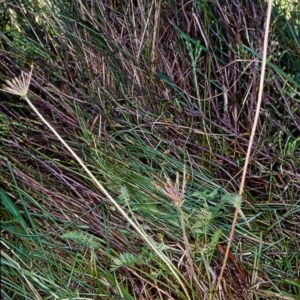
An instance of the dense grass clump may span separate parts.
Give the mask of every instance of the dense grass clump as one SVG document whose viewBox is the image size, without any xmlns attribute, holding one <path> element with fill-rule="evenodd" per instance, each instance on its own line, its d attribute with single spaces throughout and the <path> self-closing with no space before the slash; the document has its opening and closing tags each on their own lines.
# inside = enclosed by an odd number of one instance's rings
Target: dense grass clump
<svg viewBox="0 0 300 300">
<path fill-rule="evenodd" d="M 300 179 L 300 5 L 297 1 L 273 2 L 265 76 L 261 79 L 267 5 L 265 1 L 161 1 L 115 1 L 21 0 L 1 3 L 0 34 L 0 88 L 7 91 L 7 83 L 21 91 L 11 94 L 1 91 L 0 114 L 1 284 L 1 299 L 300 299 L 299 269 Z M 265 84 L 253 144 L 249 143 L 255 117 L 260 83 Z M 251 151 L 243 194 L 239 194 L 248 147 Z M 240 212 L 232 240 L 229 240 L 235 208 Z M 226 248 L 230 242 L 227 264 Z"/>
</svg>

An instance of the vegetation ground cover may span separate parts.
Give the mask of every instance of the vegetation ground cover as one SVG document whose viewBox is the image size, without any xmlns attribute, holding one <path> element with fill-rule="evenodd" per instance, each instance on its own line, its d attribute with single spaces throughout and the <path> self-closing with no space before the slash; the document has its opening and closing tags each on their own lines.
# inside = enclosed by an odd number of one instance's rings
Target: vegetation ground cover
<svg viewBox="0 0 300 300">
<path fill-rule="evenodd" d="M 0 110 L 1 248 L 1 298 L 6 299 L 297 299 L 300 295 L 299 269 L 300 177 L 300 42 L 299 3 L 285 7 L 274 1 L 263 100 L 242 200 L 237 195 L 255 113 L 259 84 L 267 2 L 259 1 L 92 1 L 21 1 L 1 2 L 1 20 L 0 85 L 33 68 L 28 96 L 43 116 L 81 158 L 96 178 L 156 248 L 156 253 L 132 225 L 97 187 L 48 127 L 21 98 L 1 92 Z M 239 217 L 221 286 L 216 286 L 227 245 L 235 207 L 240 205 L 245 218 Z"/>
</svg>

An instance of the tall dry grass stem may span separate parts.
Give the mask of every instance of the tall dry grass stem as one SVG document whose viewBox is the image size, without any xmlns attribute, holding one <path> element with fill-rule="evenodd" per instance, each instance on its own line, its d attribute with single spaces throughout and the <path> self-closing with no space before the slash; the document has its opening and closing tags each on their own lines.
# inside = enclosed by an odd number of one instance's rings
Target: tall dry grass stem
<svg viewBox="0 0 300 300">
<path fill-rule="evenodd" d="M 157 255 L 168 267 L 178 282 L 181 286 L 186 296 L 189 300 L 191 299 L 183 281 L 180 278 L 175 267 L 164 255 L 155 245 L 155 244 L 139 226 L 139 225 L 134 222 L 108 192 L 87 167 L 82 160 L 65 141 L 53 127 L 41 114 L 27 96 L 32 75 L 33 66 L 31 66 L 31 71 L 27 74 L 23 72 L 22 73 L 19 78 L 15 78 L 10 81 L 6 81 L 6 83 L 1 90 L 8 93 L 19 96 L 27 102 L 28 104 L 43 122 L 53 133 L 58 139 L 67 149 L 71 153 L 74 158 L 80 165 L 96 185 L 99 190 L 104 194 L 117 209 L 120 213 L 140 235 L 145 241 L 153 250 Z"/>
<path fill-rule="evenodd" d="M 244 189 L 245 182 L 248 165 L 250 160 L 250 156 L 257 125 L 261 107 L 262 99 L 264 84 L 265 72 L 267 60 L 268 38 L 269 32 L 271 15 L 273 0 L 269 0 L 268 3 L 267 16 L 265 26 L 264 44 L 262 56 L 262 62 L 260 82 L 258 97 L 255 116 L 252 129 L 244 165 L 243 170 L 240 186 L 239 192 L 239 196 L 242 196 Z M 238 215 L 240 207 L 237 207 L 235 210 L 229 238 L 227 247 L 224 259 L 216 287 L 217 292 L 222 279 L 223 274 L 226 267 L 227 262 L 234 233 Z"/>
</svg>

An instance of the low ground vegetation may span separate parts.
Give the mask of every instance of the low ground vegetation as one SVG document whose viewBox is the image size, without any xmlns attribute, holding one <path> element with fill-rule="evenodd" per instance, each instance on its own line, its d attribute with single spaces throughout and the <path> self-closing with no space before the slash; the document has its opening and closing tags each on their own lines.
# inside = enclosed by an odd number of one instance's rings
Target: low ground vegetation
<svg viewBox="0 0 300 300">
<path fill-rule="evenodd" d="M 267 4 L 263 1 L 117 1 L 21 1 L 1 2 L 1 19 L 0 84 L 29 72 L 33 64 L 32 77 L 27 96 L 42 115 L 84 162 L 109 195 L 102 193 L 54 134 L 20 96 L 1 93 L 0 109 L 1 261 L 1 299 L 286 299 L 300 299 L 299 269 L 300 179 L 300 43 L 299 3 L 293 4 L 293 10 L 274 1 L 262 105 L 248 169 L 243 197 L 237 197 L 257 104 Z M 229 255 L 221 284 L 216 287 L 227 246 L 234 211 L 237 206 L 241 208 Z M 111 201 L 110 196 L 129 218 L 131 223 Z M 145 239 L 134 226 L 146 235 Z"/>
</svg>

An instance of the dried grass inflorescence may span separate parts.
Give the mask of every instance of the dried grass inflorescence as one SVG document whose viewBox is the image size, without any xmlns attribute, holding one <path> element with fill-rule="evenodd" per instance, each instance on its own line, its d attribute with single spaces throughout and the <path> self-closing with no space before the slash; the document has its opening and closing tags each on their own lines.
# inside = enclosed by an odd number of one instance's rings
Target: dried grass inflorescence
<svg viewBox="0 0 300 300">
<path fill-rule="evenodd" d="M 16 77 L 11 80 L 6 80 L 6 85 L 3 85 L 2 89 L 0 89 L 1 90 L 8 93 L 19 96 L 24 99 L 27 95 L 32 75 L 33 65 L 31 65 L 31 69 L 29 73 L 24 73 L 26 72 L 22 71 L 20 76 Z"/>
<path fill-rule="evenodd" d="M 176 179 L 175 183 L 172 182 L 170 178 L 166 175 L 164 175 L 166 180 L 166 182 L 164 182 L 162 186 L 156 183 L 155 184 L 156 187 L 167 196 L 173 200 L 176 207 L 181 207 L 184 201 L 185 194 L 186 188 L 186 184 L 188 180 L 188 176 L 186 174 L 186 170 L 184 167 L 183 176 L 182 185 L 180 190 L 179 176 L 179 172 L 176 173 Z"/>
</svg>

